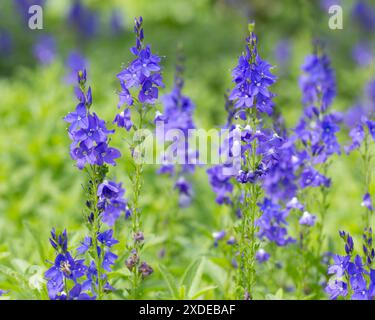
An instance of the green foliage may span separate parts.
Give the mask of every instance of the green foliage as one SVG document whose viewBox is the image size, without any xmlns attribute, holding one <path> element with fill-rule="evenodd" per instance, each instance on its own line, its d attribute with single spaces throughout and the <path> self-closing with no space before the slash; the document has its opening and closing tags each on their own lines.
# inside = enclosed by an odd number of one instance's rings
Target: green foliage
<svg viewBox="0 0 375 320">
<path fill-rule="evenodd" d="M 242 7 L 236 8 L 226 3 L 231 1 L 199 0 L 171 1 L 167 0 L 103 1 L 84 1 L 108 18 L 110 4 L 117 6 L 125 16 L 126 32 L 118 37 L 109 36 L 107 28 L 101 28 L 99 36 L 90 41 L 80 41 L 70 27 L 64 24 L 63 16 L 68 8 L 68 1 L 47 1 L 45 31 L 57 37 L 59 54 L 55 62 L 47 66 L 37 65 L 31 53 L 31 45 L 39 34 L 25 29 L 12 11 L 12 6 L 1 3 L 0 29 L 11 28 L 16 46 L 14 53 L 8 58 L 0 57 L 0 289 L 9 290 L 11 299 L 48 299 L 43 274 L 55 256 L 48 242 L 49 232 L 52 227 L 69 230 L 69 247 L 75 247 L 84 236 L 83 210 L 85 199 L 83 187 L 86 175 L 76 169 L 69 155 L 69 141 L 63 117 L 75 107 L 72 87 L 63 81 L 66 70 L 64 61 L 70 49 L 79 48 L 89 60 L 89 72 L 96 112 L 111 125 L 116 111 L 118 86 L 116 76 L 122 64 L 130 60 L 129 47 L 133 45 L 132 24 L 134 16 L 143 15 L 146 40 L 152 44 L 153 51 L 163 56 L 163 75 L 166 85 L 162 95 L 171 89 L 177 44 L 181 43 L 186 57 L 186 95 L 190 96 L 196 105 L 195 120 L 197 127 L 210 128 L 223 125 L 226 118 L 223 95 L 232 86 L 230 72 L 243 48 L 249 17 L 256 22 L 256 33 L 261 40 L 259 50 L 264 58 L 276 65 L 273 50 L 278 40 L 285 38 L 292 40 L 292 59 L 286 71 L 281 67 L 274 68 L 279 80 L 274 89 L 277 108 L 284 116 L 288 127 L 294 126 L 302 110 L 298 85 L 298 78 L 304 57 L 312 51 L 311 36 L 322 35 L 328 39 L 326 48 L 331 57 L 337 74 L 338 94 L 332 109 L 344 111 L 349 108 L 362 93 L 363 86 L 375 73 L 375 63 L 366 68 L 358 68 L 351 59 L 352 40 L 358 38 L 358 30 L 349 23 L 351 0 L 344 9 L 348 23 L 342 31 L 327 30 L 327 14 L 322 13 L 313 1 L 263 1 L 238 1 Z M 157 166 L 144 166 L 143 190 L 139 200 L 142 211 L 143 226 L 146 239 L 141 255 L 154 267 L 154 274 L 144 281 L 139 294 L 141 299 L 216 299 L 235 298 L 235 271 L 230 260 L 234 253 L 220 244 L 218 248 L 213 247 L 212 232 L 230 228 L 235 218 L 228 208 L 216 204 L 203 166 L 197 169 L 193 177 L 195 196 L 190 208 L 173 212 L 176 198 L 169 180 L 156 174 Z M 359 237 L 362 231 L 360 202 L 363 194 L 360 172 L 361 159 L 358 154 L 334 156 L 328 172 L 333 182 L 324 222 L 325 251 L 342 252 L 342 244 L 337 234 L 337 229 L 344 229 Z M 290 289 L 299 276 L 298 249 L 292 245 L 288 251 L 270 246 L 271 260 L 263 265 L 256 264 L 256 298 L 269 299 L 296 299 L 296 292 Z M 113 135 L 111 144 L 124 154 L 114 172 L 116 180 L 125 182 L 126 196 L 131 197 L 133 191 L 126 173 L 132 170 L 128 143 L 123 132 Z M 129 298 L 124 289 L 129 286 L 130 273 L 124 265 L 124 246 L 116 245 L 114 251 L 120 258 L 109 280 L 119 290 L 104 298 L 113 299 Z M 304 298 L 326 298 L 316 278 L 316 270 L 309 270 L 308 276 L 310 280 Z M 131 227 L 128 221 L 123 220 L 116 226 L 115 237 L 124 243 Z M 315 194 L 309 196 L 315 211 L 310 213 L 319 214 L 319 204 Z M 317 265 L 325 271 L 314 256 L 307 254 L 305 258 L 308 264 Z M 341 142 L 348 140 L 345 129 L 339 136 Z M 369 187 L 370 193 L 375 194 L 375 185 L 373 181 Z M 174 234 L 172 249 L 168 234 Z M 159 254 L 165 248 L 166 256 Z M 171 216 L 173 224 L 167 224 Z M 249 2 L 253 9 L 248 12 Z M 319 244 L 313 239 L 314 247 Z M 166 228 L 173 228 L 171 233 Z"/>
</svg>

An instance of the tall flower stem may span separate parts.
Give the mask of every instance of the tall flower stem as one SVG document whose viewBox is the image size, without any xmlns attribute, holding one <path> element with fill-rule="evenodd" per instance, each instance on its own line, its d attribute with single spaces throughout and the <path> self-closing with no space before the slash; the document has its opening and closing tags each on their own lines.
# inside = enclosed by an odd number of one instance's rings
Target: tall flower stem
<svg viewBox="0 0 375 320">
<path fill-rule="evenodd" d="M 298 244 L 299 253 L 300 261 L 300 265 L 298 268 L 298 272 L 299 280 L 297 284 L 297 297 L 298 299 L 302 299 L 304 297 L 305 293 L 307 270 L 308 272 L 307 259 L 306 254 L 308 249 L 307 245 L 309 241 L 308 240 L 309 232 L 308 228 L 304 227 L 305 226 L 300 226 L 301 230 L 300 229 L 299 236 L 300 240 Z"/>
<path fill-rule="evenodd" d="M 246 183 L 244 190 L 244 198 L 241 223 L 240 228 L 238 231 L 240 240 L 238 245 L 240 257 L 239 273 L 237 279 L 237 299 L 253 299 L 253 289 L 256 282 L 255 257 L 257 249 L 259 248 L 259 242 L 256 237 L 256 227 L 255 223 L 258 216 L 259 210 L 257 204 L 262 192 L 260 186 L 256 183 Z M 258 165 L 256 150 L 257 150 L 257 142 L 255 138 L 252 143 L 251 155 L 246 154 L 246 163 L 250 172 L 255 172 Z M 256 110 L 254 107 L 251 112 L 248 113 L 248 119 L 250 119 L 251 127 L 255 131 L 257 127 L 257 121 Z"/>
<path fill-rule="evenodd" d="M 94 260 L 96 268 L 97 274 L 97 297 L 100 301 L 103 297 L 102 260 L 101 256 L 97 248 L 100 247 L 98 241 L 97 237 L 100 231 L 101 223 L 101 213 L 98 207 L 98 186 L 103 182 L 107 169 L 106 167 L 100 167 L 96 165 L 91 165 L 88 171 L 89 177 L 88 197 L 90 206 L 89 209 L 89 213 L 87 219 L 91 237 L 92 241 L 91 251 L 90 253 Z"/>
<path fill-rule="evenodd" d="M 323 185 L 321 186 L 320 187 L 320 194 L 321 200 L 320 198 L 319 205 L 320 221 L 318 226 L 317 245 L 317 255 L 318 259 L 320 259 L 322 252 L 325 236 L 323 230 L 327 213 L 329 208 L 329 204 L 328 197 L 330 190 L 330 189 Z M 322 166 L 322 172 L 324 176 L 327 176 L 328 169 L 329 165 L 329 163 L 324 163 Z"/>
<path fill-rule="evenodd" d="M 133 154 L 134 163 L 134 175 L 132 179 L 133 192 L 132 217 L 132 221 L 131 242 L 130 251 L 134 251 L 137 255 L 139 260 L 141 250 L 143 246 L 142 242 L 136 240 L 136 235 L 142 231 L 142 225 L 140 207 L 139 201 L 143 184 L 142 174 L 143 173 L 142 150 L 139 149 L 140 146 L 133 145 L 132 147 L 133 153 L 135 152 L 135 148 L 138 147 L 137 153 L 138 152 L 142 153 L 140 154 Z M 139 295 L 139 288 L 141 275 L 136 265 L 132 270 L 132 278 L 131 282 L 132 286 L 131 291 L 131 296 L 133 299 L 137 299 Z M 145 114 L 142 106 L 138 109 L 139 119 L 138 130 L 143 130 L 143 123 Z"/>
<path fill-rule="evenodd" d="M 370 184 L 371 180 L 371 156 L 369 148 L 369 135 L 366 131 L 364 142 L 363 152 L 361 154 L 362 162 L 364 185 L 364 193 L 368 193 L 369 191 Z M 364 227 L 367 228 L 370 226 L 371 211 L 366 205 L 365 207 L 365 212 L 363 217 Z"/>
</svg>

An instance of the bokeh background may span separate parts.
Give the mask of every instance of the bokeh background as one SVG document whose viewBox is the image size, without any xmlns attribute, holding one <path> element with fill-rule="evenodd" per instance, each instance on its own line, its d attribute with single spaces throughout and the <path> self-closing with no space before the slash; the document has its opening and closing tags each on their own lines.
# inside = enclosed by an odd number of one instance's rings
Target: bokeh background
<svg viewBox="0 0 375 320">
<path fill-rule="evenodd" d="M 298 79 L 303 58 L 313 51 L 313 39 L 322 39 L 336 72 L 338 92 L 332 109 L 344 112 L 347 121 L 356 116 L 354 107 L 366 99 L 366 84 L 375 77 L 374 1 L 334 0 L 329 1 L 295 0 L 106 0 L 80 0 L 81 10 L 71 11 L 77 1 L 61 0 L 0 0 L 0 288 L 10 290 L 13 298 L 43 298 L 43 273 L 54 254 L 47 243 L 51 227 L 68 229 L 72 246 L 78 243 L 85 231 L 82 219 L 84 174 L 76 169 L 69 155 L 69 141 L 63 117 L 75 107 L 69 60 L 73 51 L 85 58 L 96 112 L 110 123 L 116 112 L 118 83 L 116 75 L 131 58 L 129 48 L 134 44 L 133 17 L 142 15 L 144 19 L 145 40 L 163 59 L 164 94 L 172 89 L 177 47 L 181 46 L 186 57 L 185 92 L 196 104 L 194 119 L 197 127 L 208 129 L 221 126 L 225 123 L 224 95 L 231 86 L 231 71 L 243 49 L 248 21 L 255 20 L 260 54 L 276 67 L 278 81 L 273 90 L 277 95 L 275 102 L 290 128 L 295 125 L 302 110 Z M 212 233 L 230 227 L 232 218 L 227 208 L 216 205 L 204 168 L 198 168 L 192 177 L 195 195 L 191 207 L 175 212 L 174 242 L 181 249 L 172 257 L 160 258 L 160 252 L 166 245 L 165 217 L 171 217 L 175 209 L 175 198 L 172 181 L 156 174 L 157 166 L 147 166 L 142 201 L 147 246 L 145 253 L 152 265 L 162 261 L 176 278 L 180 277 L 187 265 L 199 257 L 206 257 L 199 287 L 216 286 L 205 294 L 206 298 L 224 298 L 230 282 L 230 263 L 224 250 L 214 247 Z M 328 217 L 324 229 L 333 250 L 342 250 L 337 230 L 344 229 L 360 236 L 362 187 L 359 156 L 334 156 L 329 173 L 333 180 Z M 113 136 L 112 144 L 124 153 L 116 168 L 111 169 L 110 176 L 122 181 L 131 198 L 128 175 L 129 161 L 125 131 Z M 157 271 L 144 285 L 144 298 L 169 298 L 166 284 Z M 30 30 L 27 26 L 27 7 L 35 3 L 43 3 L 44 30 Z M 328 25 L 329 16 L 327 6 L 332 3 L 341 3 L 344 13 L 344 30 L 329 30 Z M 288 283 L 280 282 L 282 275 L 272 275 L 276 280 L 270 282 L 270 270 L 261 269 L 270 283 L 262 292 L 263 296 L 275 293 L 280 286 L 286 290 Z M 360 1 L 369 6 L 360 17 L 354 9 Z M 128 226 L 124 220 L 116 230 L 120 238 Z M 344 145 L 348 140 L 348 132 L 343 128 L 339 139 Z"/>
</svg>

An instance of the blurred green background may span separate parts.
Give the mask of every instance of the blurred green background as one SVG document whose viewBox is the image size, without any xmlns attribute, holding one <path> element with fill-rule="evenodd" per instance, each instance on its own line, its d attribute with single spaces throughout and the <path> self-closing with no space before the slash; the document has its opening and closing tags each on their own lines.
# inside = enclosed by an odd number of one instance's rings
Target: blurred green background
<svg viewBox="0 0 375 320">
<path fill-rule="evenodd" d="M 230 73 L 243 49 L 248 21 L 255 20 L 261 56 L 274 65 L 281 63 L 276 51 L 281 41 L 288 41 L 290 53 L 288 61 L 274 70 L 279 79 L 273 90 L 278 110 L 283 114 L 289 127 L 294 126 L 302 111 L 301 98 L 298 82 L 300 67 L 306 55 L 312 52 L 312 40 L 317 37 L 324 40 L 337 75 L 338 93 L 332 108 L 339 111 L 348 110 L 363 94 L 363 88 L 375 74 L 374 60 L 365 67 L 357 64 L 352 57 L 352 48 L 362 37 L 374 49 L 373 34 L 365 34 L 351 17 L 351 10 L 355 1 L 343 0 L 344 30 L 332 30 L 328 28 L 329 13 L 323 9 L 319 1 L 272 0 L 112 0 L 108 1 L 90 0 L 81 2 L 97 16 L 98 22 L 94 36 L 88 37 L 68 21 L 66 16 L 73 1 L 46 0 L 44 7 L 44 30 L 30 30 L 26 25 L 16 1 L 2 0 L 0 4 L 0 31 L 11 35 L 11 44 L 0 55 L 0 288 L 11 290 L 11 298 L 39 298 L 34 289 L 42 286 L 42 274 L 54 254 L 48 243 L 49 232 L 52 227 L 69 229 L 71 247 L 77 244 L 85 232 L 82 219 L 84 174 L 75 168 L 69 154 L 69 141 L 63 117 L 74 108 L 73 86 L 63 79 L 70 72 L 65 62 L 70 50 L 79 50 L 88 61 L 88 82 L 92 86 L 95 112 L 110 123 L 116 112 L 118 83 L 116 75 L 131 58 L 129 48 L 134 44 L 133 17 L 142 15 L 144 19 L 145 41 L 150 43 L 153 51 L 163 57 L 163 76 L 166 87 L 161 94 L 171 91 L 177 46 L 181 44 L 186 57 L 185 92 L 196 104 L 194 118 L 197 127 L 208 128 L 221 126 L 225 123 L 224 92 L 232 87 Z M 165 219 L 173 214 L 177 195 L 171 197 L 172 182 L 168 178 L 156 175 L 157 166 L 146 166 L 144 190 L 142 200 L 147 246 L 145 253 L 150 264 L 164 263 L 177 279 L 189 263 L 202 256 L 206 257 L 200 287 L 212 285 L 218 287 L 205 293 L 206 298 L 225 298 L 230 282 L 230 263 L 221 249 L 213 246 L 212 232 L 230 227 L 231 219 L 228 208 L 217 206 L 205 172 L 206 168 L 198 168 L 193 176 L 195 197 L 191 207 L 177 212 L 173 231 L 176 244 L 180 249 L 175 257 L 160 258 L 159 251 L 165 247 L 166 239 Z M 331 205 L 325 226 L 325 232 L 336 250 L 341 250 L 341 242 L 336 231 L 343 228 L 358 236 L 361 232 L 361 210 L 362 189 L 359 157 L 354 154 L 349 156 L 334 157 L 329 174 L 334 181 L 330 195 Z M 124 155 L 116 167 L 111 169 L 110 176 L 124 182 L 129 198 L 131 194 L 127 172 L 129 168 L 129 156 L 124 139 L 127 135 L 124 131 L 113 136 L 112 144 L 121 150 Z M 56 58 L 49 64 L 40 64 L 33 54 L 33 46 L 42 35 L 52 35 L 56 42 Z M 169 298 L 163 278 L 156 272 L 145 284 L 144 298 Z M 123 30 L 113 35 L 109 23 L 112 10 L 117 10 L 124 22 Z M 279 284 L 271 281 L 262 294 L 275 293 Z M 128 228 L 127 222 L 123 222 L 115 229 L 120 239 Z M 340 141 L 346 144 L 348 137 L 345 128 L 340 135 Z M 260 275 L 268 270 L 260 269 Z"/>
</svg>

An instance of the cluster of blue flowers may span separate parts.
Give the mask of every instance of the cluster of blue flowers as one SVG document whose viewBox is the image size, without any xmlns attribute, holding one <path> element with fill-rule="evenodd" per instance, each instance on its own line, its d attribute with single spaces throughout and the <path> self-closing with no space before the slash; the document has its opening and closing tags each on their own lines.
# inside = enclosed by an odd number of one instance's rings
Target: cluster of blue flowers
<svg viewBox="0 0 375 320">
<path fill-rule="evenodd" d="M 325 291 L 330 295 L 330 299 L 336 299 L 339 297 L 349 298 L 353 300 L 372 300 L 375 295 L 375 270 L 371 268 L 375 255 L 375 250 L 373 244 L 373 240 L 372 229 L 370 228 L 365 230 L 363 237 L 363 255 L 354 254 L 354 242 L 352 237 L 347 233 L 343 231 L 340 231 L 340 236 L 345 242 L 345 255 L 333 255 L 334 263 L 328 267 L 328 274 L 332 275 L 326 286 Z"/>
<path fill-rule="evenodd" d="M 164 127 L 163 134 L 163 141 L 165 141 L 165 133 L 177 131 L 184 136 L 176 136 L 173 142 L 173 146 L 169 146 L 168 150 L 162 160 L 163 164 L 159 169 L 158 173 L 163 174 L 167 174 L 172 176 L 176 175 L 177 177 L 175 185 L 175 189 L 179 192 L 179 203 L 180 207 L 185 207 L 190 204 L 193 194 L 191 183 L 185 177 L 194 171 L 197 153 L 196 151 L 191 149 L 189 142 L 190 134 L 189 130 L 194 129 L 195 125 L 193 119 L 193 113 L 195 106 L 191 99 L 187 96 L 183 95 L 182 91 L 184 86 L 183 73 L 183 58 L 179 55 L 176 67 L 174 82 L 174 87 L 171 92 L 163 96 L 162 100 L 164 108 L 163 113 L 157 113 L 154 121 L 158 124 L 162 123 Z M 181 166 L 177 166 L 173 161 L 173 155 L 177 155 L 182 164 Z"/>
<path fill-rule="evenodd" d="M 284 142 L 278 150 L 279 157 L 277 162 L 269 171 L 263 180 L 263 187 L 267 196 L 276 202 L 283 202 L 287 203 L 291 199 L 296 196 L 299 188 L 298 182 L 299 176 L 299 172 L 303 164 L 305 156 L 305 152 L 297 150 L 296 146 L 291 141 L 285 133 L 282 137 Z"/>
<path fill-rule="evenodd" d="M 215 166 L 207 170 L 210 182 L 217 196 L 216 200 L 219 204 L 226 203 L 231 203 L 230 196 L 233 190 L 233 183 L 232 178 L 240 184 L 255 183 L 263 179 L 266 175 L 279 161 L 279 149 L 282 145 L 283 139 L 272 130 L 265 128 L 259 120 L 256 120 L 260 123 L 254 126 L 246 125 L 242 127 L 233 123 L 234 119 L 244 121 L 252 117 L 257 118 L 256 112 L 252 115 L 247 114 L 255 106 L 257 111 L 261 113 L 272 114 L 274 104 L 272 100 L 274 95 L 269 91 L 269 86 L 273 84 L 276 78 L 270 71 L 271 65 L 259 57 L 257 50 L 257 39 L 252 31 L 247 40 L 246 52 L 240 56 L 238 64 L 233 70 L 232 75 L 235 87 L 230 94 L 226 108 L 229 115 L 226 127 L 231 131 L 220 151 L 223 155 L 225 151 L 228 156 L 228 163 Z M 241 168 L 234 168 L 232 173 L 227 170 L 231 160 L 238 148 L 241 159 Z M 256 154 L 257 160 L 257 166 L 255 170 L 250 168 L 248 157 L 249 154 Z M 238 136 L 240 141 L 233 141 L 235 136 Z"/>
<path fill-rule="evenodd" d="M 143 20 L 141 16 L 139 19 L 135 19 L 135 24 L 134 31 L 136 35 L 136 45 L 129 50 L 136 58 L 116 76 L 120 80 L 121 90 L 119 94 L 119 99 L 118 108 L 119 108 L 126 104 L 127 108 L 117 116 L 114 121 L 119 127 L 124 127 L 128 131 L 132 127 L 130 117 L 130 111 L 128 111 L 128 107 L 133 105 L 135 101 L 144 104 L 154 105 L 157 99 L 159 91 L 158 87 L 163 87 L 162 77 L 160 73 L 161 69 L 159 64 L 161 60 L 159 56 L 152 54 L 150 45 L 143 45 L 144 36 L 143 27 L 142 28 Z M 130 92 L 131 88 L 135 89 L 139 89 L 138 96 Z"/>
<path fill-rule="evenodd" d="M 127 216 L 129 215 L 129 211 L 126 200 L 124 199 L 125 189 L 123 188 L 121 183 L 117 183 L 112 181 L 104 180 L 99 186 L 97 195 L 99 200 L 98 204 L 98 208 L 102 211 L 102 221 L 109 226 L 113 226 L 116 221 L 120 216 L 122 212 L 127 212 Z"/>
<path fill-rule="evenodd" d="M 91 87 L 88 88 L 87 93 L 85 92 L 86 74 L 86 70 L 78 72 L 78 77 L 79 87 L 75 88 L 76 96 L 79 102 L 76 107 L 75 111 L 68 114 L 64 119 L 66 122 L 70 123 L 69 134 L 72 141 L 70 153 L 73 160 L 76 160 L 79 169 L 83 169 L 87 164 L 92 165 L 97 165 L 101 166 L 107 164 L 116 165 L 115 160 L 121 156 L 121 152 L 116 149 L 108 146 L 108 135 L 114 132 L 106 128 L 105 121 L 100 119 L 95 113 L 91 113 L 90 109 L 92 102 L 92 96 Z"/>
<path fill-rule="evenodd" d="M 272 100 L 273 95 L 269 90 L 269 86 L 275 83 L 276 78 L 270 71 L 271 65 L 260 58 L 257 52 L 257 37 L 253 33 L 245 40 L 247 41 L 246 52 L 239 57 L 238 65 L 233 70 L 232 75 L 235 86 L 230 95 L 229 100 L 234 101 L 234 105 L 235 109 L 253 108 L 255 104 L 258 111 L 271 115 L 272 113 L 274 104 Z"/>
<path fill-rule="evenodd" d="M 265 237 L 270 241 L 275 243 L 279 246 L 285 246 L 291 243 L 295 242 L 295 240 L 289 236 L 287 230 L 285 226 L 287 225 L 286 218 L 288 215 L 288 210 L 282 210 L 280 205 L 274 203 L 269 199 L 265 198 L 263 203 L 258 204 L 262 212 L 262 216 L 258 219 L 256 223 L 259 228 L 259 232 L 258 236 L 262 239 Z"/>
<path fill-rule="evenodd" d="M 51 268 L 48 269 L 45 273 L 45 277 L 47 280 L 47 288 L 50 299 L 54 300 L 79 299 L 81 300 L 94 298 L 96 297 L 89 294 L 91 283 L 89 279 L 91 275 L 89 269 L 84 263 L 84 259 L 75 259 L 68 250 L 68 239 L 66 230 L 59 234 L 58 235 L 54 228 L 51 232 L 50 242 L 56 253 L 56 257 Z"/>
<path fill-rule="evenodd" d="M 113 229 L 109 229 L 103 232 L 97 234 L 98 245 L 96 249 L 100 258 L 102 262 L 102 268 L 108 272 L 110 272 L 112 267 L 117 259 L 117 255 L 111 252 L 111 247 L 119 242 L 119 241 L 113 238 Z M 85 237 L 83 242 L 81 242 L 81 247 L 77 248 L 77 252 L 79 255 L 83 255 L 89 250 L 93 247 L 93 239 L 89 236 Z M 92 260 L 90 265 L 91 269 L 95 271 L 94 273 L 97 274 L 95 264 Z M 103 275 L 101 276 L 104 278 L 107 276 Z M 106 285 L 109 287 L 109 284 Z"/>
<path fill-rule="evenodd" d="M 300 86 L 302 90 L 303 100 L 305 107 L 304 113 L 295 129 L 295 134 L 294 139 L 300 141 L 308 153 L 308 161 L 313 165 L 326 162 L 331 155 L 341 153 L 340 146 L 337 140 L 337 133 L 340 129 L 339 124 L 342 120 L 341 114 L 334 112 L 328 113 L 327 110 L 332 103 L 336 93 L 336 85 L 335 76 L 330 64 L 329 58 L 325 55 L 313 54 L 315 55 L 308 56 L 302 68 L 304 73 L 300 78 Z M 318 179 L 318 183 L 325 183 L 324 179 Z"/>
<path fill-rule="evenodd" d="M 116 254 L 111 251 L 112 246 L 119 242 L 113 238 L 113 229 L 101 231 L 102 222 L 112 227 L 123 211 L 129 211 L 124 195 L 125 191 L 120 183 L 104 180 L 108 170 L 107 164 L 115 165 L 114 159 L 120 157 L 120 153 L 117 149 L 108 147 L 108 134 L 114 133 L 106 128 L 104 120 L 99 119 L 95 113 L 91 113 L 92 97 L 91 88 L 85 91 L 86 71 L 78 71 L 78 79 L 79 87 L 75 88 L 75 93 L 79 102 L 74 113 L 69 113 L 64 120 L 70 124 L 69 135 L 72 140 L 71 153 L 72 158 L 77 161 L 78 168 L 82 169 L 88 164 L 89 183 L 86 190 L 88 198 L 86 202 L 87 211 L 85 215 L 91 236 L 86 236 L 77 251 L 77 255 L 84 255 L 88 252 L 87 259 L 76 259 L 68 250 L 68 239 L 66 231 L 58 235 L 52 229 L 50 242 L 57 254 L 53 265 L 45 274 L 50 299 L 90 299 L 101 298 L 102 294 L 113 289 L 108 282 L 106 272 L 110 272 L 117 258 Z"/>
<path fill-rule="evenodd" d="M 47 288 L 50 299 L 55 300 L 80 300 L 95 299 L 99 280 L 96 266 L 93 261 L 87 265 L 84 259 L 79 259 L 73 256 L 68 250 L 68 237 L 65 230 L 58 235 L 54 228 L 51 232 L 50 242 L 56 253 L 56 257 L 51 268 L 44 273 L 47 280 Z M 98 239 L 99 243 L 96 249 L 98 253 L 102 258 L 102 268 L 110 273 L 112 266 L 117 258 L 115 254 L 110 251 L 111 247 L 119 242 L 113 238 L 113 230 L 108 230 L 98 234 Z M 93 243 L 91 237 L 86 237 L 77 250 L 77 255 L 83 255 L 92 247 Z M 104 288 L 107 290 L 113 290 L 106 279 L 106 275 L 102 273 L 100 282 L 104 280 L 105 284 Z"/>
</svg>

